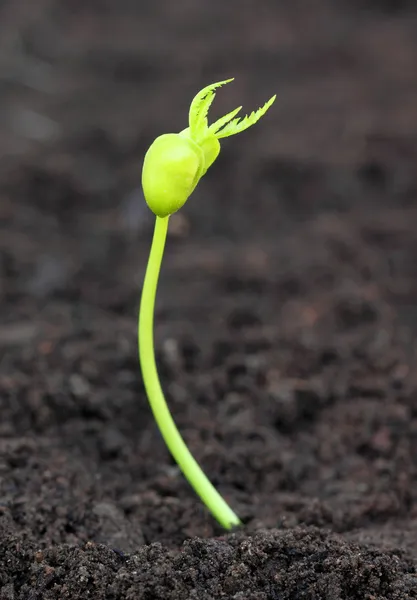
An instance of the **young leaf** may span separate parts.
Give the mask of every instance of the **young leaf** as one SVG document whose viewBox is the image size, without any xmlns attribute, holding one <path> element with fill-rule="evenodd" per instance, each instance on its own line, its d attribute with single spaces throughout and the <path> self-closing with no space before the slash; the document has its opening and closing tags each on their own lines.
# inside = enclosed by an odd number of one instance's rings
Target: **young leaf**
<svg viewBox="0 0 417 600">
<path fill-rule="evenodd" d="M 209 132 L 215 134 L 238 114 L 242 108 L 242 105 L 219 119 L 209 127 Z"/>
<path fill-rule="evenodd" d="M 203 124 L 206 117 L 207 112 L 215 96 L 214 90 L 234 80 L 234 78 L 211 84 L 202 89 L 194 98 L 191 104 L 189 112 L 189 123 L 191 138 L 195 140 L 198 135 L 201 124 L 199 117 L 202 113 Z M 206 99 L 208 95 L 210 99 Z"/>
<path fill-rule="evenodd" d="M 256 111 L 253 111 L 250 115 L 246 115 L 241 121 L 239 118 L 234 119 L 227 124 L 224 128 L 216 133 L 216 137 L 219 139 L 240 133 L 256 123 L 267 111 L 276 99 L 276 94 L 270 100 L 266 102 L 264 106 L 263 106 Z"/>
<path fill-rule="evenodd" d="M 199 141 L 203 138 L 207 131 L 208 127 L 208 121 L 207 117 L 208 111 L 215 97 L 215 93 L 211 91 L 207 95 L 203 100 L 199 108 L 198 114 L 196 118 L 195 128 L 193 134 L 192 133 L 194 141 Z"/>
</svg>

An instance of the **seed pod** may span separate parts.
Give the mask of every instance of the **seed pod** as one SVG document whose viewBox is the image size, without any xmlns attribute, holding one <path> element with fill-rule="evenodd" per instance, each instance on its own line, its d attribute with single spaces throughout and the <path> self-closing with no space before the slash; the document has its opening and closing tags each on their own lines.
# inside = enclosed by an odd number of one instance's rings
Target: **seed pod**
<svg viewBox="0 0 417 600">
<path fill-rule="evenodd" d="M 164 134 L 157 138 L 150 147 L 145 156 L 142 174 L 142 183 L 145 199 L 150 209 L 159 217 L 165 217 L 174 213 L 180 209 L 194 190 L 200 178 L 205 171 L 205 163 L 203 151 L 198 145 L 189 138 L 179 134 Z"/>
</svg>

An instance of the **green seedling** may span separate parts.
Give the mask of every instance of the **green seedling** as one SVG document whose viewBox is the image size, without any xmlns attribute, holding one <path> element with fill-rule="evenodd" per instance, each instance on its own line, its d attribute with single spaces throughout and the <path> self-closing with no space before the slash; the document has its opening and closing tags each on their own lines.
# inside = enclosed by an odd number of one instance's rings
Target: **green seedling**
<svg viewBox="0 0 417 600">
<path fill-rule="evenodd" d="M 230 79 L 207 86 L 199 92 L 192 101 L 189 112 L 189 126 L 181 132 L 162 135 L 153 142 L 145 156 L 142 175 L 142 184 L 146 202 L 156 217 L 154 233 L 143 286 L 138 323 L 139 357 L 145 389 L 157 424 L 168 448 L 186 478 L 217 521 L 226 529 L 231 529 L 241 523 L 238 517 L 210 482 L 188 449 L 176 426 L 166 403 L 158 375 L 155 357 L 153 331 L 155 298 L 170 216 L 181 208 L 195 189 L 199 181 L 216 159 L 220 151 L 220 139 L 242 132 L 257 122 L 267 111 L 275 100 L 275 95 L 262 107 L 241 119 L 236 116 L 242 107 L 235 109 L 209 126 L 207 115 L 215 96 L 215 89 L 234 80 Z"/>
</svg>

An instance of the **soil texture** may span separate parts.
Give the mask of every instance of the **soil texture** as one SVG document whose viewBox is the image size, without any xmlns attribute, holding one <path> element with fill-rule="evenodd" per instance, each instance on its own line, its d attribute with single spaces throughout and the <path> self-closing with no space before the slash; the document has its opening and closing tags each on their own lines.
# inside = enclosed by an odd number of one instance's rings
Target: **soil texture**
<svg viewBox="0 0 417 600">
<path fill-rule="evenodd" d="M 343 0 L 219 2 L 103 0 L 8 0 L 0 8 L 0 600 L 405 600 L 417 597 L 417 15 L 413 1 Z M 277 92 L 276 105 L 252 131 L 223 142 L 220 157 L 181 212 L 172 217 L 156 310 L 156 349 L 161 378 L 172 413 L 194 456 L 245 524 L 238 530 L 226 534 L 206 512 L 170 457 L 154 424 L 142 384 L 137 357 L 136 318 L 153 223 L 139 188 L 143 154 L 156 135 L 185 128 L 190 98 L 206 84 L 232 76 L 237 80 L 218 92 L 212 118 L 243 103 L 249 112 Z"/>
</svg>

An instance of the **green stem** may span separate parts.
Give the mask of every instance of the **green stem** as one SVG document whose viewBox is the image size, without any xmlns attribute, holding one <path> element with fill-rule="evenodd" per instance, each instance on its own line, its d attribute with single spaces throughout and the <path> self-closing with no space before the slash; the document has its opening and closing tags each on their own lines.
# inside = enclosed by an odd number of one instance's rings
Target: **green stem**
<svg viewBox="0 0 417 600">
<path fill-rule="evenodd" d="M 169 217 L 156 217 L 154 234 L 143 286 L 138 325 L 139 358 L 146 392 L 156 421 L 168 448 L 184 475 L 213 516 L 226 530 L 241 524 L 240 520 L 213 486 L 189 451 L 176 426 L 168 408 L 160 383 L 157 370 L 154 350 L 153 327 L 155 298 L 168 227 Z"/>
</svg>

